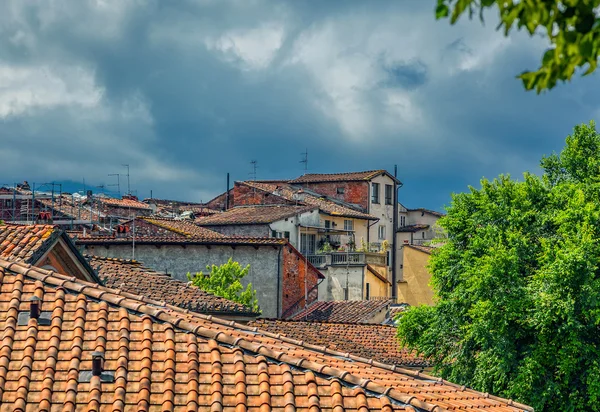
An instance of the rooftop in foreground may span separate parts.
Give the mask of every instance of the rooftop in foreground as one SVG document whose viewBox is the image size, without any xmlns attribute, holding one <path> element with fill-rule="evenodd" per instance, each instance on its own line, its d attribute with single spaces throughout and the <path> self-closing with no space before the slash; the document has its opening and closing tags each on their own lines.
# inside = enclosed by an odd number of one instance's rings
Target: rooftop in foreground
<svg viewBox="0 0 600 412">
<path fill-rule="evenodd" d="M 208 316 L 191 313 L 174 306 L 151 300 L 141 301 L 139 296 L 79 280 L 21 263 L 0 260 L 0 328 L 3 332 L 0 354 L 0 401 L 5 410 L 137 410 L 186 411 L 235 409 L 242 410 L 318 410 L 447 411 L 488 411 L 492 412 L 532 410 L 526 406 L 475 391 L 414 371 L 281 336 L 273 333 Z"/>
</svg>

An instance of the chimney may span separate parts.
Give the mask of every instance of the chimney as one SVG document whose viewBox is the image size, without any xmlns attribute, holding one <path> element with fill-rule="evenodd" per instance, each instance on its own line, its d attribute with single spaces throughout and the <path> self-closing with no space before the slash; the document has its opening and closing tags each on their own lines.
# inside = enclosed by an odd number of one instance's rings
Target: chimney
<svg viewBox="0 0 600 412">
<path fill-rule="evenodd" d="M 40 298 L 34 295 L 29 299 L 30 303 L 30 319 L 38 319 L 40 315 Z"/>
<path fill-rule="evenodd" d="M 104 354 L 101 352 L 96 351 L 92 353 L 92 375 L 95 376 L 101 376 L 101 375 L 103 371 L 104 358 Z"/>
</svg>

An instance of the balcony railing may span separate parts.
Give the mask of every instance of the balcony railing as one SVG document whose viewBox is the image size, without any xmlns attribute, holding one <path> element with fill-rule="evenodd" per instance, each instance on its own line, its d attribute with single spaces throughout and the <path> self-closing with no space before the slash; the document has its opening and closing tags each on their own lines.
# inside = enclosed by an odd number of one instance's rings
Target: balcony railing
<svg viewBox="0 0 600 412">
<path fill-rule="evenodd" d="M 413 239 L 411 243 L 410 241 L 410 244 L 420 246 L 427 245 L 434 240 L 433 238 L 431 239 Z"/>
<path fill-rule="evenodd" d="M 331 252 L 333 253 L 321 254 L 315 254 L 307 255 L 308 261 L 318 268 L 323 268 L 329 266 L 360 265 L 370 264 L 380 266 L 386 266 L 386 256 L 378 253 L 350 252 Z"/>
</svg>

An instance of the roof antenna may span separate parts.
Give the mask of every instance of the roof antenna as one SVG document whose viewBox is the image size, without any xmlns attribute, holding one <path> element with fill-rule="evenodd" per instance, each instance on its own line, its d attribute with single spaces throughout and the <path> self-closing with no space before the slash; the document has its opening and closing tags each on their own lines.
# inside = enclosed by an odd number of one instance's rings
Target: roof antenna
<svg viewBox="0 0 600 412">
<path fill-rule="evenodd" d="M 308 170 L 308 151 L 306 147 L 305 152 L 301 153 L 303 156 L 302 160 L 299 162 L 304 164 L 304 173 L 306 174 Z"/>
<path fill-rule="evenodd" d="M 252 166 L 252 171 L 250 174 L 251 177 L 253 181 L 256 181 L 257 173 L 257 162 L 256 160 L 252 160 L 250 163 Z"/>
</svg>

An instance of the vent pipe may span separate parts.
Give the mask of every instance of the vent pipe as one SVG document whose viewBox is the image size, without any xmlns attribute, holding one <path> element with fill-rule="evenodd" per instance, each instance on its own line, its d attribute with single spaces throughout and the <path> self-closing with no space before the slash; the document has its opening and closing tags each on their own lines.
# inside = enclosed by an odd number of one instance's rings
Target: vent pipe
<svg viewBox="0 0 600 412">
<path fill-rule="evenodd" d="M 40 302 L 41 302 L 40 298 L 36 296 L 32 296 L 29 300 L 30 302 L 30 319 L 38 319 L 40 315 Z"/>
<path fill-rule="evenodd" d="M 101 352 L 96 351 L 92 353 L 92 375 L 95 376 L 101 376 L 102 372 L 103 372 L 104 354 Z"/>
</svg>

